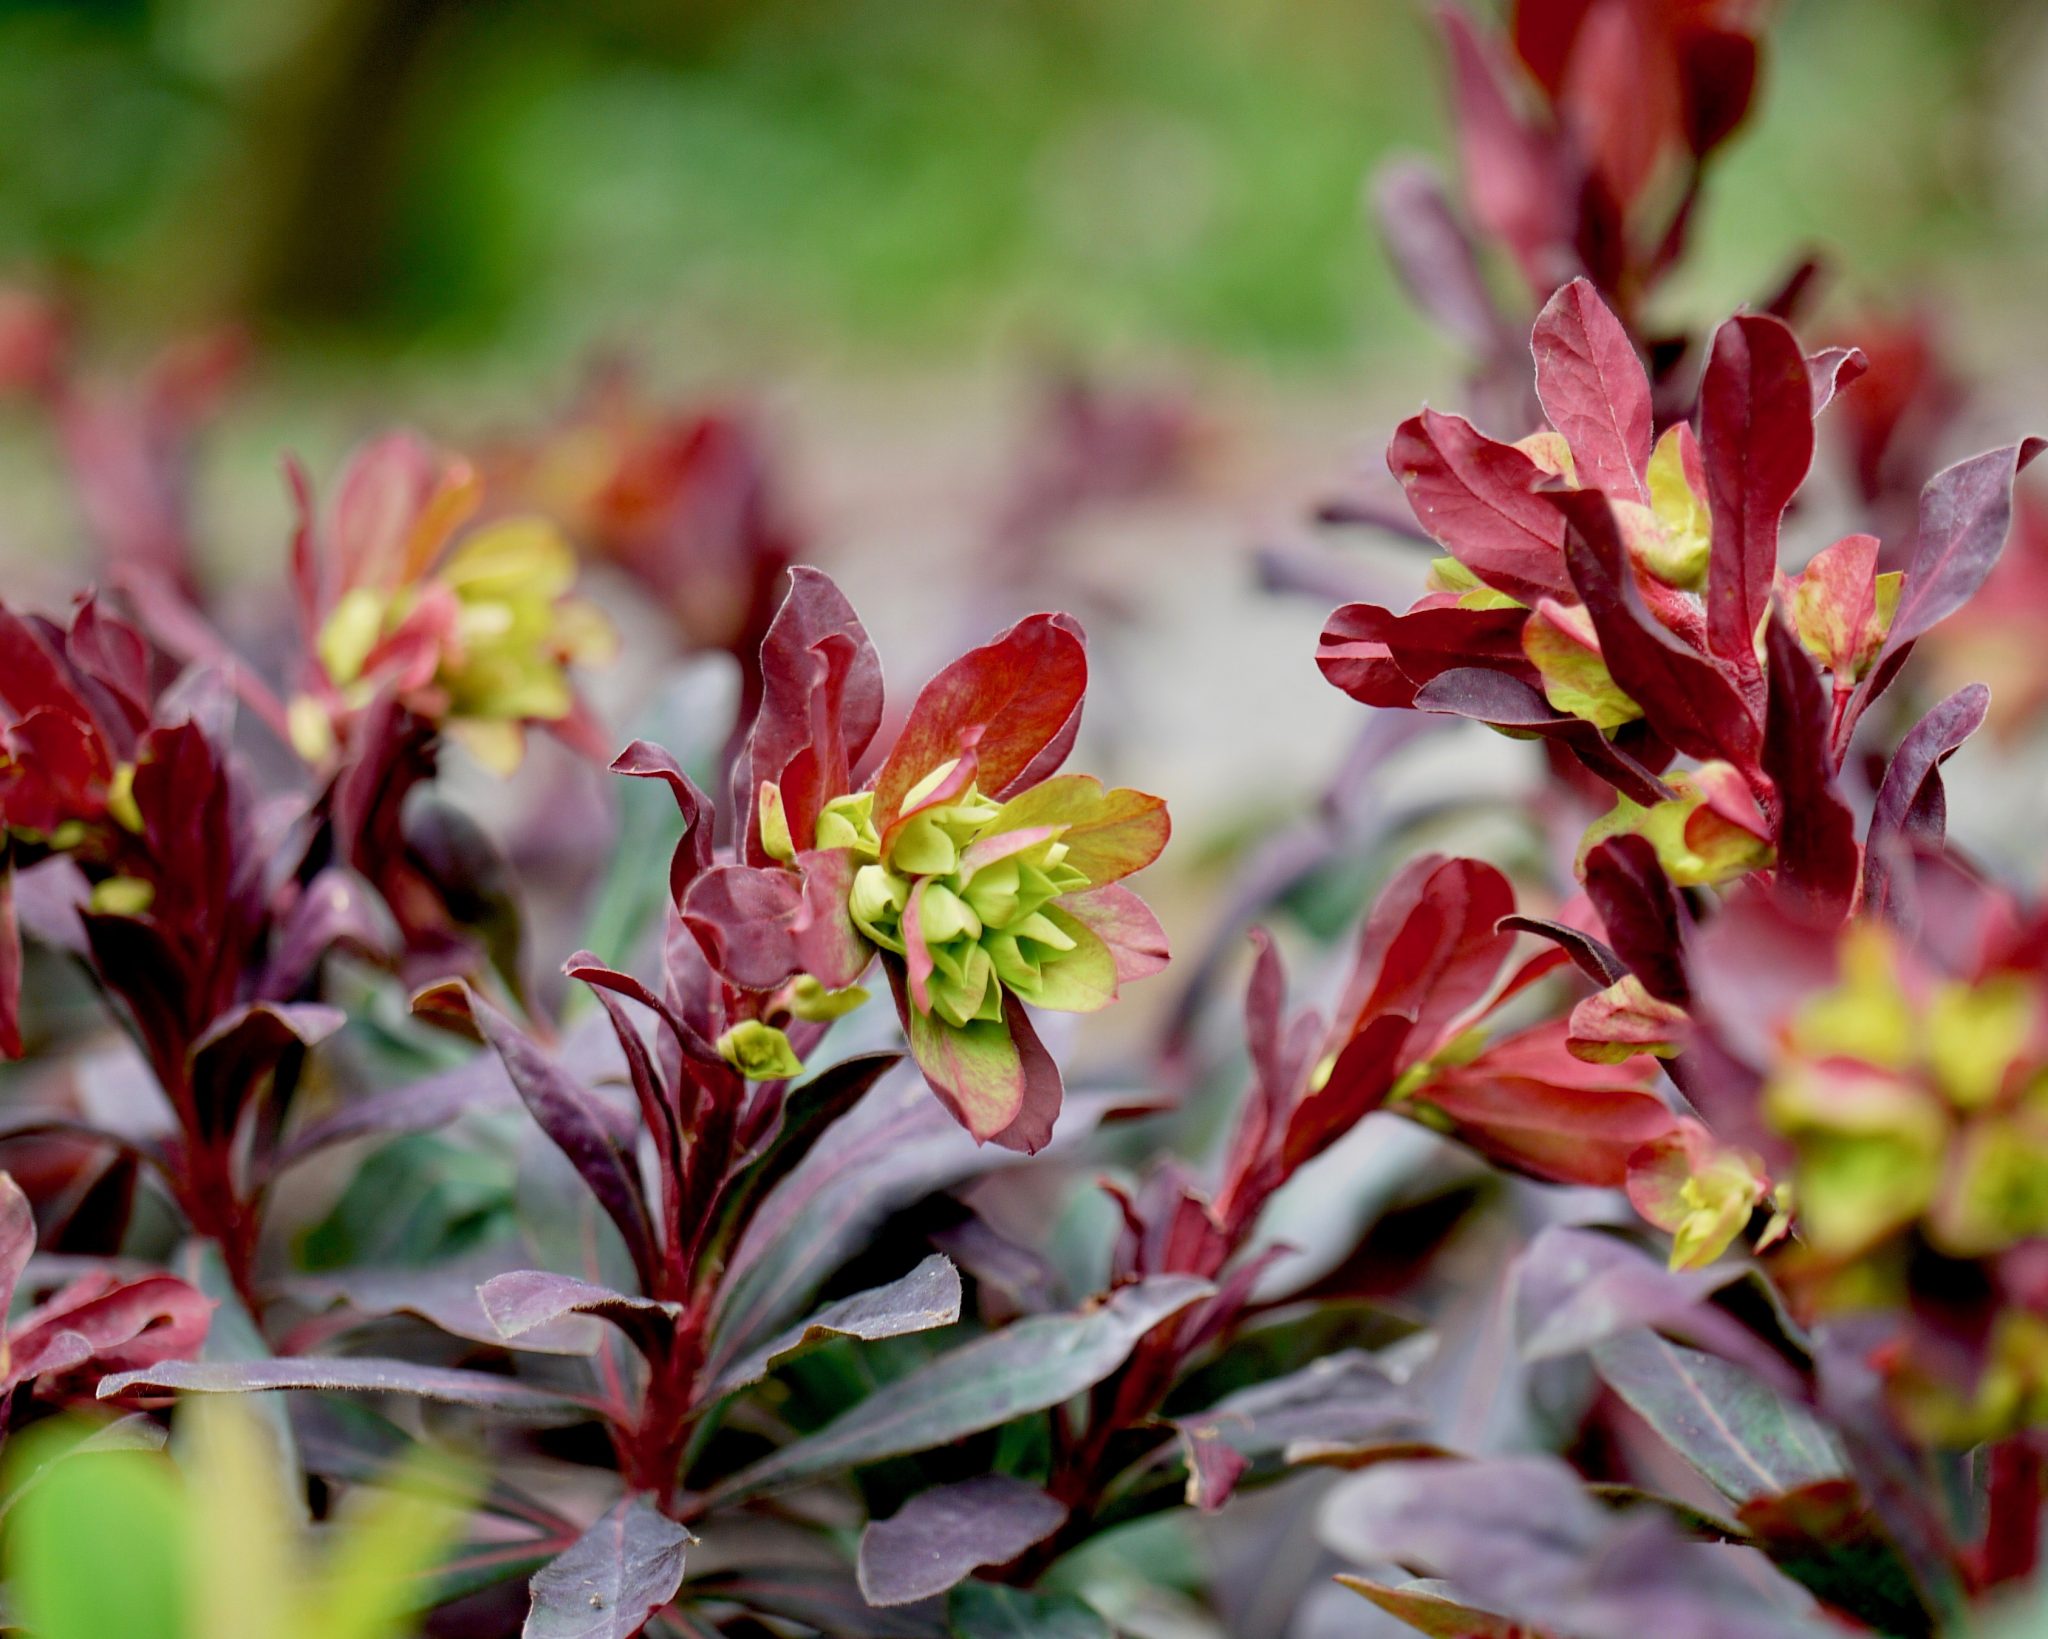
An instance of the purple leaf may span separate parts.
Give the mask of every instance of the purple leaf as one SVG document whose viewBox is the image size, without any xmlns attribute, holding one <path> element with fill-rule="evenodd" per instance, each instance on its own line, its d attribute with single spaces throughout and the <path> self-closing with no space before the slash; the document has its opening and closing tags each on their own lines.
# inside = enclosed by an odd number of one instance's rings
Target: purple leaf
<svg viewBox="0 0 2048 1639">
<path fill-rule="evenodd" d="M 1551 941 L 1560 947 L 1587 978 L 1604 988 L 1615 983 L 1628 972 L 1627 967 L 1606 943 L 1577 928 L 1547 919 L 1518 914 L 1501 919 L 1500 928 L 1528 933 Z"/>
<path fill-rule="evenodd" d="M 477 1294 L 484 1310 L 501 1336 L 514 1341 L 573 1315 L 587 1315 L 610 1322 L 626 1335 L 651 1363 L 664 1360 L 682 1310 L 677 1304 L 628 1295 L 576 1278 L 527 1269 L 499 1275 L 484 1283 Z"/>
<path fill-rule="evenodd" d="M 1326 1504 L 1324 1534 L 1339 1551 L 1358 1560 L 1404 1564 L 1447 1580 L 1442 1597 L 1533 1628 L 1585 1639 L 1629 1639 L 1682 1634 L 1688 1639 L 1806 1639 L 1815 1631 L 1805 1608 L 1760 1587 L 1746 1565 L 1708 1554 L 1681 1538 L 1664 1517 L 1638 1508 L 1614 1517 L 1594 1502 L 1565 1463 L 1548 1456 L 1480 1462 L 1395 1462 L 1378 1465 L 1345 1484 Z"/>
<path fill-rule="evenodd" d="M 712 813 L 710 801 L 667 750 L 642 739 L 631 742 L 610 765 L 612 771 L 631 777 L 659 779 L 669 785 L 683 822 L 683 833 L 672 856 L 669 875 L 671 900 L 679 908 L 691 883 L 710 866 L 712 858 Z"/>
<path fill-rule="evenodd" d="M 1640 706 L 1651 726 L 1676 750 L 1703 760 L 1726 759 L 1745 771 L 1754 767 L 1758 727 L 1744 699 L 1718 665 L 1686 644 L 1652 615 L 1638 586 L 1628 554 L 1605 497 L 1585 492 L 1545 496 L 1567 521 L 1566 554 L 1573 582 L 1595 626 L 1602 657 L 1617 685 Z"/>
<path fill-rule="evenodd" d="M 1593 1347 L 1592 1361 L 1601 1379 L 1722 1493 L 1739 1502 L 1842 1475 L 1845 1466 L 1832 1436 L 1813 1413 L 1779 1396 L 1759 1377 L 1732 1362 L 1679 1345 L 1646 1329 L 1615 1336 Z"/>
<path fill-rule="evenodd" d="M 1545 305 L 1532 330 L 1536 390 L 1545 414 L 1572 451 L 1578 485 L 1647 505 L 1650 497 L 1644 476 L 1651 456 L 1653 425 L 1650 383 L 1628 334 L 1586 278 L 1577 278 L 1560 288 Z"/>
<path fill-rule="evenodd" d="M 1177 1417 L 1173 1423 L 1189 1468 L 1186 1501 L 1206 1513 L 1221 1508 L 1246 1470 L 1259 1461 L 1280 1458 L 1296 1444 L 1353 1445 L 1420 1437 L 1428 1421 L 1422 1404 L 1393 1378 L 1382 1363 L 1365 1350 L 1345 1349 L 1318 1359 L 1298 1371 L 1239 1390 L 1205 1410 Z"/>
<path fill-rule="evenodd" d="M 885 1458 L 941 1446 L 1068 1400 L 1115 1371 L 1150 1329 L 1215 1291 L 1208 1281 L 1170 1274 L 1120 1288 L 1104 1305 L 1086 1310 L 1027 1318 L 942 1356 L 877 1390 L 819 1431 L 783 1447 L 714 1488 L 711 1495 L 723 1504 L 747 1499 Z"/>
<path fill-rule="evenodd" d="M 1515 1282 L 1515 1317 L 1521 1356 L 1530 1362 L 1577 1354 L 1622 1331 L 1681 1322 L 1717 1289 L 1740 1277 L 1740 1268 L 1671 1271 L 1626 1241 L 1589 1229 L 1552 1225 L 1539 1233 L 1518 1260 Z"/>
<path fill-rule="evenodd" d="M 683 919 L 702 946 L 707 960 L 720 976 L 743 989 L 769 991 L 779 987 L 799 969 L 793 931 L 801 909 L 801 883 L 796 873 L 778 866 L 719 865 L 697 877 L 683 906 Z"/>
<path fill-rule="evenodd" d="M 1472 353 L 1484 359 L 1502 348 L 1509 333 L 1485 280 L 1471 237 L 1456 217 L 1434 169 L 1421 161 L 1396 159 L 1381 168 L 1373 193 L 1381 234 L 1398 277 L 1412 299 Z"/>
<path fill-rule="evenodd" d="M 1754 640 L 1768 604 L 1777 568 L 1779 532 L 1784 512 L 1806 478 L 1814 454 L 1813 391 L 1805 358 L 1791 330 L 1775 318 L 1744 314 L 1728 320 L 1717 330 L 1701 389 L 1700 438 L 1712 532 L 1707 599 L 1708 638 L 1712 651 L 1746 681 L 1758 674 Z"/>
<path fill-rule="evenodd" d="M 1685 1007 L 1691 998 L 1685 953 L 1690 923 L 1685 907 L 1665 873 L 1652 844 L 1641 836 L 1620 836 L 1597 845 L 1586 858 L 1585 885 L 1616 955 L 1656 998 Z"/>
<path fill-rule="evenodd" d="M 1001 1475 L 984 1475 L 917 1493 L 890 1518 L 869 1523 L 861 1537 L 857 1576 L 863 1597 L 878 1608 L 902 1605 L 943 1593 L 983 1566 L 1005 1564 L 1058 1529 L 1067 1517 L 1067 1508 L 1027 1482 Z"/>
<path fill-rule="evenodd" d="M 300 1356 L 241 1361 L 174 1361 L 105 1378 L 97 1390 L 101 1400 L 135 1392 L 240 1393 L 292 1390 L 392 1393 L 544 1420 L 578 1420 L 600 1410 L 595 1402 L 581 1396 L 534 1387 L 514 1379 L 476 1371 L 421 1365 L 401 1360 L 359 1356 L 333 1357 Z"/>
<path fill-rule="evenodd" d="M 1995 563 L 2010 530 L 2016 477 L 2048 446 L 2048 441 L 2032 438 L 1961 461 L 1936 474 L 1921 491 L 1917 540 L 1879 664 L 1961 607 L 1975 594 Z"/>
<path fill-rule="evenodd" d="M 1855 817 L 1837 787 L 1831 769 L 1829 705 L 1818 670 L 1780 613 L 1772 612 L 1767 625 L 1768 694 L 1761 760 L 1776 790 L 1777 883 L 1782 901 L 1794 912 L 1819 925 L 1834 926 L 1847 916 L 1855 897 L 1860 869 Z"/>
<path fill-rule="evenodd" d="M 658 1275 L 657 1245 L 634 1159 L 615 1139 L 610 1124 L 588 1089 L 546 1056 L 537 1044 L 463 984 L 450 994 L 461 998 L 486 1043 L 496 1052 L 514 1086 L 538 1124 L 570 1162 L 620 1232 L 643 1286 L 655 1287 Z"/>
<path fill-rule="evenodd" d="M 720 1396 L 760 1379 L 781 1360 L 812 1343 L 833 1336 L 870 1340 L 905 1335 L 955 1323 L 960 1317 L 962 1289 L 958 1271 L 946 1256 L 934 1253 L 897 1281 L 834 1301 L 737 1362 L 719 1376 L 711 1392 Z"/>
<path fill-rule="evenodd" d="M 1982 725 L 1990 702 L 1990 691 L 1981 683 L 1970 683 L 1933 707 L 1905 737 L 1887 767 L 1876 798 L 1866 842 L 1865 883 L 1866 903 L 1873 913 L 1884 914 L 1895 898 L 1895 855 L 1915 842 L 1939 848 L 1946 831 L 1946 798 L 1938 767 Z"/>
<path fill-rule="evenodd" d="M 364 1318 L 401 1314 L 417 1317 L 453 1336 L 495 1346 L 505 1339 L 479 1300 L 479 1285 L 507 1263 L 511 1249 L 501 1243 L 485 1245 L 456 1258 L 424 1267 L 361 1267 L 289 1279 L 286 1290 L 293 1299 L 323 1311 L 332 1306 Z M 591 1355 L 602 1341 L 602 1329 L 595 1321 L 576 1317 L 520 1335 L 520 1347 L 523 1351 Z"/>
<path fill-rule="evenodd" d="M 660 1514 L 647 1498 L 635 1496 L 621 1501 L 531 1579 L 532 1606 L 521 1632 L 521 1639 L 634 1639 L 652 1616 L 675 1596 L 684 1575 L 686 1547 L 695 1541 L 688 1531 Z"/>
<path fill-rule="evenodd" d="M 1845 740 L 1864 708 L 1889 685 L 1916 640 L 1975 596 L 1996 563 L 2011 530 L 2014 486 L 2019 475 L 2048 445 L 2043 439 L 2028 437 L 2018 443 L 1971 457 L 1937 473 L 1921 490 L 1917 537 L 1896 609 L 1883 644 L 1841 728 Z"/>
</svg>

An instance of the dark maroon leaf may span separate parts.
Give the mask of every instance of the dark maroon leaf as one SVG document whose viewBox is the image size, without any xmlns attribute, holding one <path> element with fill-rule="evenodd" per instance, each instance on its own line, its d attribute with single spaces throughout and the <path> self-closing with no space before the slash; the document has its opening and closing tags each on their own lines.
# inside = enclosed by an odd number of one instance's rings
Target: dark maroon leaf
<svg viewBox="0 0 2048 1639">
<path fill-rule="evenodd" d="M 917 1493 L 891 1518 L 870 1522 L 862 1535 L 857 1566 L 862 1596 L 879 1608 L 900 1605 L 941 1594 L 983 1566 L 1003 1565 L 1055 1531 L 1067 1518 L 1067 1509 L 1032 1484 L 1002 1475 L 984 1475 Z"/>
<path fill-rule="evenodd" d="M 615 1137 L 611 1125 L 589 1090 L 548 1057 L 537 1044 L 464 984 L 445 994 L 465 1010 L 488 1045 L 497 1053 L 513 1085 L 539 1126 L 563 1153 L 619 1230 L 643 1285 L 653 1289 L 658 1283 L 657 1241 L 634 1159 Z"/>
<path fill-rule="evenodd" d="M 1532 332 L 1536 390 L 1548 421 L 1563 435 L 1572 454 L 1579 486 L 1647 504 L 1650 498 L 1644 476 L 1651 456 L 1653 422 L 1649 381 L 1629 335 L 1587 279 L 1578 278 L 1561 287 L 1542 308 Z"/>
<path fill-rule="evenodd" d="M 1940 847 L 1946 831 L 1946 798 L 1938 767 L 1982 725 L 1989 706 L 1991 692 L 1981 683 L 1970 683 L 1933 707 L 1905 737 L 1887 767 L 1877 795 L 1867 837 L 1865 871 L 1866 903 L 1873 912 L 1883 915 L 1896 892 L 1894 855 L 1912 844 Z"/>
<path fill-rule="evenodd" d="M 522 1629 L 522 1639 L 631 1639 L 642 1632 L 647 1621 L 676 1595 L 685 1570 L 685 1549 L 695 1540 L 688 1531 L 663 1516 L 646 1497 L 628 1497 L 597 1521 L 569 1548 L 534 1575 L 531 1582 L 532 1607 Z"/>
<path fill-rule="evenodd" d="M 740 1501 L 885 1458 L 938 1447 L 1071 1399 L 1114 1371 L 1153 1326 L 1215 1292 L 1208 1281 L 1168 1274 L 1121 1288 L 1100 1306 L 1068 1313 L 1030 1317 L 951 1352 L 875 1391 L 820 1431 L 790 1443 L 714 1488 L 712 1495 L 719 1503 Z"/>
<path fill-rule="evenodd" d="M 300 1356 L 252 1360 L 172 1361 L 106 1378 L 98 1387 L 101 1400 L 136 1393 L 241 1393 L 293 1390 L 393 1393 L 543 1420 L 578 1420 L 602 1409 L 596 1403 L 578 1395 L 539 1388 L 511 1378 L 480 1372 L 364 1356 L 326 1357 Z"/>
<path fill-rule="evenodd" d="M 1805 358 L 1789 327 L 1768 316 L 1747 314 L 1730 319 L 1717 330 L 1701 389 L 1700 439 L 1712 533 L 1707 600 L 1707 625 L 1711 649 L 1740 679 L 1755 679 L 1758 670 L 1754 645 L 1777 571 L 1779 532 L 1784 512 L 1805 479 L 1814 454 L 1813 391 Z"/>
<path fill-rule="evenodd" d="M 1575 587 L 1592 620 L 1608 670 L 1622 690 L 1641 707 L 1650 724 L 1674 749 L 1702 760 L 1726 759 L 1741 769 L 1754 769 L 1759 728 L 1746 702 L 1718 665 L 1685 643 L 1652 615 L 1638 586 L 1631 561 L 1605 497 L 1585 492 L 1545 496 L 1566 518 L 1566 554 Z"/>
<path fill-rule="evenodd" d="M 1587 855 L 1584 883 L 1616 955 L 1655 997 L 1684 1007 L 1691 997 L 1685 955 L 1691 919 L 1664 871 L 1652 844 L 1641 836 L 1620 836 L 1603 841 Z"/>
<path fill-rule="evenodd" d="M 1843 1474 L 1843 1458 L 1830 1433 L 1813 1413 L 1774 1392 L 1762 1379 L 1732 1362 L 1676 1344 L 1646 1329 L 1607 1338 L 1592 1348 L 1592 1361 L 1602 1380 L 1724 1495 L 1741 1502 Z"/>
<path fill-rule="evenodd" d="M 483 1309 L 501 1336 L 515 1342 L 527 1335 L 574 1315 L 587 1315 L 610 1322 L 621 1330 L 651 1362 L 664 1359 L 682 1310 L 679 1305 L 621 1293 L 580 1279 L 531 1269 L 497 1275 L 484 1283 L 477 1293 Z"/>
<path fill-rule="evenodd" d="M 1837 926 L 1853 905 L 1861 869 L 1854 815 L 1837 788 L 1831 763 L 1829 701 L 1816 666 L 1781 615 L 1774 611 L 1767 622 L 1768 696 L 1761 760 L 1775 788 L 1776 882 L 1787 908 L 1820 925 Z"/>
<path fill-rule="evenodd" d="M 712 864 L 712 811 L 710 801 L 667 750 L 642 739 L 631 742 L 610 765 L 613 772 L 634 777 L 659 779 L 669 786 L 683 821 L 683 833 L 672 856 L 669 875 L 671 900 L 679 909 L 690 884 Z"/>
<path fill-rule="evenodd" d="M 1504 929 L 1526 932 L 1551 941 L 1561 947 L 1585 976 L 1602 987 L 1612 986 L 1630 970 L 1607 944 L 1582 930 L 1554 920 L 1517 914 L 1503 918 L 1499 926 Z"/>
<path fill-rule="evenodd" d="M 724 1394 L 761 1379 L 775 1364 L 813 1343 L 832 1336 L 868 1340 L 906 1335 L 952 1324 L 960 1318 L 962 1289 L 958 1271 L 945 1255 L 932 1254 L 899 1280 L 831 1302 L 725 1370 L 713 1386 L 713 1394 Z"/>
</svg>

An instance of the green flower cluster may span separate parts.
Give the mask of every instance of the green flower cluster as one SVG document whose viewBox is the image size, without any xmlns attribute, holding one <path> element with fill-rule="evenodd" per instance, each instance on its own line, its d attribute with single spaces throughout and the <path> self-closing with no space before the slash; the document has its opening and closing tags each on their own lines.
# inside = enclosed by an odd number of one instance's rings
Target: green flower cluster
<svg viewBox="0 0 2048 1639">
<path fill-rule="evenodd" d="M 1101 989 L 1097 958 L 1107 956 L 1100 942 L 1053 902 L 1090 885 L 1088 875 L 1069 863 L 1058 825 L 1007 826 L 1006 809 L 970 786 L 955 798 L 923 806 L 955 770 L 947 763 L 910 792 L 904 805 L 908 814 L 884 852 L 870 820 L 871 796 L 843 798 L 829 806 L 819 823 L 820 846 L 851 846 L 863 862 L 854 873 L 848 908 L 856 926 L 877 947 L 906 958 L 914 977 L 924 970 L 920 1008 L 954 1026 L 1001 1019 L 1005 991 L 1032 1005 L 1058 1009 L 1087 1009 Z M 826 842 L 829 821 L 833 838 L 850 831 L 852 843 Z"/>
</svg>

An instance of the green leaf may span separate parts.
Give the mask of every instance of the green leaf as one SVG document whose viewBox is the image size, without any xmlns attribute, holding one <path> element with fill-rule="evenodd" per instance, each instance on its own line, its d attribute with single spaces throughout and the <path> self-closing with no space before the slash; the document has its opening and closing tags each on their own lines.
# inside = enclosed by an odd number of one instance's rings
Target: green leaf
<svg viewBox="0 0 2048 1639">
<path fill-rule="evenodd" d="M 1114 1630 L 1100 1614 L 1078 1597 L 1061 1594 L 1043 1594 L 996 1584 L 968 1582 L 953 1590 L 948 1602 L 948 1626 L 957 1639 L 1114 1639 Z"/>
<path fill-rule="evenodd" d="M 1724 1495 L 1739 1502 L 1842 1476 L 1846 1467 L 1830 1433 L 1812 1414 L 1778 1395 L 1754 1373 L 1720 1358 L 1677 1345 L 1644 1328 L 1621 1334 L 1597 1344 L 1590 1355 L 1600 1378 Z"/>
<path fill-rule="evenodd" d="M 171 1464 L 151 1452 L 119 1451 L 77 1456 L 54 1464 L 10 1513 L 8 1568 L 12 1612 L 40 1639 L 186 1639 L 186 1502 Z M 41 1460 L 51 1462 L 56 1450 L 39 1444 Z M 62 1435 L 48 1437 L 61 1447 Z"/>
<path fill-rule="evenodd" d="M 820 1431 L 779 1450 L 712 1490 L 713 1502 L 728 1503 L 796 1485 L 866 1463 L 936 1447 L 1064 1402 L 1114 1372 L 1150 1328 L 1215 1290 L 1209 1283 L 1190 1276 L 1161 1276 L 1122 1289 L 1099 1308 L 1032 1317 L 943 1356 L 919 1370 L 884 1386 Z"/>
</svg>

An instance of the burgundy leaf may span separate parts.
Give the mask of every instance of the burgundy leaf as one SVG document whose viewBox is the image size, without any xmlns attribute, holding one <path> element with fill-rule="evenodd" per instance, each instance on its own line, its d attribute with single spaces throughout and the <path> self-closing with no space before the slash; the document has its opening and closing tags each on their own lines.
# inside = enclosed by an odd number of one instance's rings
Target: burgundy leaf
<svg viewBox="0 0 2048 1639">
<path fill-rule="evenodd" d="M 1564 437 L 1573 455 L 1578 485 L 1648 505 L 1649 494 L 1644 475 L 1651 455 L 1653 423 L 1649 379 L 1626 331 L 1586 278 L 1579 278 L 1560 288 L 1543 308 L 1531 334 L 1537 394 L 1549 421 Z"/>
<path fill-rule="evenodd" d="M 934 1253 L 897 1281 L 833 1301 L 721 1372 L 711 1392 L 719 1396 L 761 1379 L 776 1363 L 813 1343 L 832 1336 L 869 1340 L 906 1335 L 952 1324 L 960 1318 L 962 1289 L 958 1271 L 947 1257 Z"/>
<path fill-rule="evenodd" d="M 535 1270 L 525 1270 L 496 1275 L 479 1287 L 478 1295 L 482 1308 L 501 1337 L 514 1341 L 574 1315 L 589 1315 L 617 1326 L 651 1363 L 665 1360 L 681 1310 L 678 1305 L 625 1294 L 576 1278 Z"/>
<path fill-rule="evenodd" d="M 23 953 L 16 909 L 15 870 L 10 851 L 0 845 L 0 1060 L 15 1060 L 22 1056 L 24 1046 L 20 1031 L 20 1009 Z"/>
<path fill-rule="evenodd" d="M 622 1500 L 531 1579 L 532 1606 L 521 1631 L 521 1639 L 631 1639 L 643 1631 L 648 1620 L 675 1596 L 684 1576 L 686 1548 L 695 1540 L 690 1533 L 661 1514 L 647 1498 L 635 1496 Z"/>
<path fill-rule="evenodd" d="M 1558 251 L 1569 247 L 1573 229 L 1564 163 L 1554 140 L 1520 117 L 1511 103 L 1493 53 L 1462 12 L 1447 6 L 1438 13 L 1451 54 L 1452 92 L 1466 195 L 1483 233 L 1508 245 L 1530 286 L 1546 291 L 1559 281 Z"/>
<path fill-rule="evenodd" d="M 1999 558 L 2011 529 L 2014 486 L 2019 475 L 2048 445 L 2048 441 L 2033 437 L 1967 459 L 1938 472 L 1921 490 L 1917 538 L 1887 637 L 1841 729 L 1844 740 L 1865 707 L 1887 687 L 1917 639 L 1976 595 Z"/>
<path fill-rule="evenodd" d="M 1060 1527 L 1068 1509 L 1038 1488 L 1020 1479 L 991 1474 L 923 1491 L 910 1498 L 891 1518 L 869 1522 L 859 1543 L 858 1576 L 862 1595 L 875 1607 L 907 1604 L 942 1593 L 980 1568 L 1007 1563 Z"/>
<path fill-rule="evenodd" d="M 751 816 L 759 784 L 783 779 L 790 764 L 803 752 L 810 751 L 814 766 L 825 760 L 851 767 L 867 748 L 879 726 L 884 705 L 881 665 L 855 612 L 829 575 L 799 564 L 789 569 L 790 587 L 763 640 L 760 659 L 763 694 L 743 758 L 735 771 L 737 810 Z M 840 640 L 835 699 L 815 700 L 833 663 L 827 656 L 834 639 Z M 746 863 L 763 866 L 771 863 L 760 845 L 757 819 L 749 818 Z M 802 844 L 807 845 L 815 810 L 802 818 Z M 822 722 L 813 704 L 825 707 Z M 820 734 L 832 743 L 820 747 Z"/>
<path fill-rule="evenodd" d="M 1726 759 L 1742 770 L 1754 769 L 1758 726 L 1744 699 L 1720 667 L 1676 636 L 1651 614 L 1639 589 L 1629 556 L 1606 499 L 1590 492 L 1547 496 L 1567 520 L 1566 552 L 1574 584 L 1595 626 L 1603 659 L 1618 686 L 1641 706 L 1652 727 L 1677 751 L 1703 760 Z"/>
<path fill-rule="evenodd" d="M 107 1378 L 97 1389 L 101 1399 L 144 1393 L 240 1393 L 293 1390 L 393 1393 L 543 1420 L 577 1420 L 602 1409 L 584 1397 L 538 1387 L 493 1374 L 365 1356 L 329 1357 L 300 1356 L 241 1361 L 173 1361 Z"/>
<path fill-rule="evenodd" d="M 1690 922 L 1682 902 L 1663 870 L 1653 845 L 1642 836 L 1617 836 L 1600 843 L 1587 856 L 1584 883 L 1616 955 L 1654 997 L 1684 1007 L 1691 999 L 1685 959 Z"/>
<path fill-rule="evenodd" d="M 530 1038 L 464 984 L 450 994 L 459 997 L 486 1043 L 497 1053 L 511 1081 L 539 1126 L 565 1155 L 620 1232 L 644 1287 L 654 1289 L 658 1282 L 657 1242 L 633 1156 L 619 1145 L 589 1090 L 560 1068 Z"/>
<path fill-rule="evenodd" d="M 794 928 L 801 910 L 802 886 L 797 874 L 780 866 L 717 865 L 696 878 L 682 908 L 683 920 L 695 934 L 711 967 L 729 982 L 745 990 L 775 990 L 799 970 Z"/>
<path fill-rule="evenodd" d="M 712 814 L 710 802 L 668 751 L 647 741 L 635 739 L 610 765 L 612 771 L 632 777 L 660 779 L 670 787 L 685 827 L 671 860 L 669 878 L 672 901 L 679 909 L 692 882 L 710 867 L 712 858 Z"/>
<path fill-rule="evenodd" d="M 1768 700 L 1761 761 L 1776 790 L 1777 885 L 1788 908 L 1820 925 L 1835 926 L 1850 913 L 1861 873 L 1855 817 L 1835 784 L 1829 752 L 1829 701 L 1817 668 L 1780 613 L 1771 613 L 1768 628 Z"/>
<path fill-rule="evenodd" d="M 1754 644 L 1776 576 L 1780 525 L 1786 509 L 1808 474 L 1814 452 L 1813 391 L 1805 358 L 1789 327 L 1765 315 L 1738 315 L 1718 329 L 1701 388 L 1700 434 L 1712 533 L 1707 600 L 1708 635 L 1712 651 L 1747 685 L 1758 673 Z"/>
<path fill-rule="evenodd" d="M 1527 604 L 1546 596 L 1569 598 L 1561 521 L 1536 492 L 1545 475 L 1523 451 L 1485 436 L 1463 418 L 1426 409 L 1397 428 L 1386 458 L 1422 528 L 1483 582 Z"/>
<path fill-rule="evenodd" d="M 1503 929 L 1530 933 L 1555 943 L 1590 980 L 1604 988 L 1615 983 L 1630 970 L 1604 941 L 1580 929 L 1558 921 L 1518 914 L 1503 918 L 1499 926 Z"/>
<path fill-rule="evenodd" d="M 1891 903 L 1896 889 L 1893 876 L 1901 849 L 1912 844 L 1940 847 L 1946 831 L 1946 798 L 1938 767 L 1982 725 L 1990 704 L 1990 691 L 1981 683 L 1968 684 L 1933 707 L 1905 737 L 1887 767 L 1876 798 L 1867 838 L 1865 869 L 1865 899 L 1872 911 L 1883 914 Z"/>
</svg>

